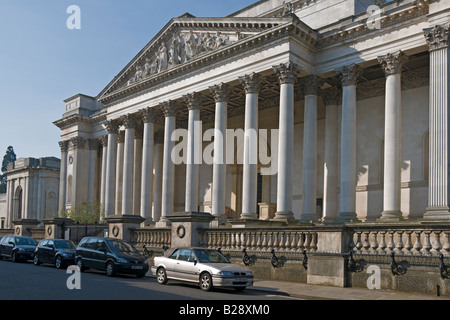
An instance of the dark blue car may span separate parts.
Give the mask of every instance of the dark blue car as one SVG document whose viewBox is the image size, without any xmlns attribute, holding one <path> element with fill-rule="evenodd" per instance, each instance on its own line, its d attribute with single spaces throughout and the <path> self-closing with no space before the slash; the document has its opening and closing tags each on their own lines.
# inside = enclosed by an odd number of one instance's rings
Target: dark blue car
<svg viewBox="0 0 450 320">
<path fill-rule="evenodd" d="M 11 258 L 12 262 L 31 260 L 37 244 L 36 240 L 30 237 L 10 235 L 6 235 L 1 239 L 0 244 L 0 259 L 5 258 Z"/>
<path fill-rule="evenodd" d="M 36 265 L 40 265 L 41 263 L 45 263 L 55 265 L 57 269 L 65 267 L 69 265 L 75 264 L 75 257 L 76 247 L 74 243 L 69 240 L 55 239 L 43 239 L 38 245 L 35 250 L 33 257 L 33 263 Z"/>
</svg>

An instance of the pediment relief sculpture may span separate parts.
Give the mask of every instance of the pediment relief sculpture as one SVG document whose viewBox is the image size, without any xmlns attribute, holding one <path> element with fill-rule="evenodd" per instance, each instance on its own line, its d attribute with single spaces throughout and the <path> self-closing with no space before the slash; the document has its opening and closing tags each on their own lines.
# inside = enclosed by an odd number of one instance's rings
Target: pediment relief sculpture
<svg viewBox="0 0 450 320">
<path fill-rule="evenodd" d="M 175 67 L 205 53 L 216 50 L 235 42 L 243 36 L 239 34 L 232 35 L 223 34 L 219 31 L 214 33 L 206 32 L 195 33 L 191 30 L 187 32 L 175 34 L 168 43 L 163 41 L 155 51 L 152 58 L 146 58 L 144 64 L 135 66 L 135 70 L 133 75 L 127 82 L 125 86 L 129 86 L 144 79 L 156 74 Z"/>
</svg>

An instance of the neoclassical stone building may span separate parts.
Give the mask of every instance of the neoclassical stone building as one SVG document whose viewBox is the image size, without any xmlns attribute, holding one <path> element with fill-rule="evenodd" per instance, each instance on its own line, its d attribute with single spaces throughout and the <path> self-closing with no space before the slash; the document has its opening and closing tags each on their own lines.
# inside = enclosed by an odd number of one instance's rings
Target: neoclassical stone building
<svg viewBox="0 0 450 320">
<path fill-rule="evenodd" d="M 104 207 L 106 217 L 136 215 L 160 227 L 168 224 L 167 216 L 175 212 L 207 212 L 214 216 L 213 224 L 222 225 L 229 219 L 246 223 L 256 220 L 294 221 L 331 224 L 355 221 L 398 221 L 404 219 L 450 221 L 448 177 L 449 155 L 448 147 L 449 67 L 449 42 L 450 10 L 448 2 L 443 0 L 364 1 L 348 0 L 263 0 L 225 17 L 203 18 L 187 14 L 171 19 L 95 98 L 79 94 L 65 100 L 65 113 L 54 124 L 61 129 L 61 163 L 59 195 L 59 210 L 67 209 L 79 202 L 99 200 Z M 256 139 L 243 136 L 244 132 L 255 132 Z"/>
</svg>

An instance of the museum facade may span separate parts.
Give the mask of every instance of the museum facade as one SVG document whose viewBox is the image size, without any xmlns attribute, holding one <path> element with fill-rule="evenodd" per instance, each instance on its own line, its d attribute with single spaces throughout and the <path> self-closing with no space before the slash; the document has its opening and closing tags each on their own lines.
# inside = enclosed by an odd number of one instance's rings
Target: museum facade
<svg viewBox="0 0 450 320">
<path fill-rule="evenodd" d="M 353 221 L 400 221 L 404 219 L 450 220 L 448 178 L 448 168 L 449 38 L 449 7 L 442 1 L 413 0 L 384 2 L 344 0 L 292 1 L 270 0 L 258 2 L 226 17 L 198 18 L 187 13 L 171 20 L 96 97 L 79 94 L 65 100 L 66 108 L 62 118 L 53 123 L 61 129 L 61 163 L 58 211 L 68 210 L 77 203 L 98 200 L 104 208 L 105 216 L 138 215 L 146 219 L 147 224 L 168 225 L 167 216 L 174 212 L 206 212 L 212 214 L 217 225 L 224 225 L 228 219 L 297 221 L 308 223 L 343 223 Z"/>
</svg>

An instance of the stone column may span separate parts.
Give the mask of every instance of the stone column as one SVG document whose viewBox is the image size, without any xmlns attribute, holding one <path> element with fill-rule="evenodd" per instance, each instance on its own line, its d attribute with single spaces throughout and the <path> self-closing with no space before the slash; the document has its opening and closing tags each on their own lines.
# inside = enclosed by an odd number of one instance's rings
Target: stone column
<svg viewBox="0 0 450 320">
<path fill-rule="evenodd" d="M 135 128 L 134 147 L 134 154 L 133 177 L 133 215 L 140 215 L 141 203 L 141 196 L 142 172 L 143 136 L 143 127 L 139 121 Z"/>
<path fill-rule="evenodd" d="M 230 92 L 230 88 L 228 84 L 222 83 L 209 88 L 215 99 L 215 121 L 213 171 L 212 202 L 212 214 L 215 218 L 218 224 L 224 224 L 226 219 L 225 211 L 226 201 L 226 140 L 227 118 L 227 109 Z"/>
<path fill-rule="evenodd" d="M 152 210 L 153 188 L 153 159 L 154 153 L 153 148 L 154 134 L 155 112 L 155 108 L 147 108 L 141 111 L 141 115 L 144 123 L 143 134 L 142 166 L 141 190 L 140 213 L 141 216 L 146 219 L 146 224 L 150 224 L 152 221 Z"/>
<path fill-rule="evenodd" d="M 338 164 L 337 157 L 338 151 L 337 147 L 338 139 L 338 105 L 341 99 L 341 93 L 339 89 L 335 87 L 332 87 L 323 92 L 322 97 L 326 108 L 325 129 L 325 140 L 324 163 L 324 181 L 323 212 L 323 222 L 326 223 L 333 222 L 337 217 L 337 202 Z"/>
<path fill-rule="evenodd" d="M 293 168 L 294 128 L 294 84 L 297 79 L 297 75 L 300 71 L 297 65 L 291 62 L 273 67 L 274 72 L 277 74 L 280 82 L 280 100 L 279 123 L 278 167 L 277 188 L 277 211 L 275 215 L 275 220 L 286 220 L 290 221 L 295 220 L 293 214 L 292 208 Z"/>
<path fill-rule="evenodd" d="M 245 111 L 245 134 L 244 141 L 243 164 L 243 173 L 242 210 L 241 219 L 257 219 L 257 180 L 258 158 L 258 99 L 260 87 L 260 78 L 259 74 L 253 73 L 239 78 L 240 82 L 243 84 L 246 96 Z"/>
<path fill-rule="evenodd" d="M 305 78 L 305 89 L 304 126 L 303 149 L 303 209 L 300 220 L 302 222 L 316 222 L 318 218 L 316 211 L 317 167 L 317 107 L 318 91 L 322 83 L 321 79 L 315 75 L 310 75 Z"/>
<path fill-rule="evenodd" d="M 97 167 L 97 158 L 100 141 L 97 139 L 90 139 L 89 141 L 88 139 L 89 149 L 89 162 L 88 181 L 88 185 L 87 200 L 92 203 L 94 201 L 96 192 L 95 191 L 95 186 Z"/>
<path fill-rule="evenodd" d="M 60 171 L 59 192 L 58 215 L 59 216 L 63 216 L 65 209 L 66 200 L 65 195 L 66 197 L 67 175 L 67 141 L 60 141 L 59 143 L 61 151 L 61 162 Z"/>
<path fill-rule="evenodd" d="M 107 161 L 108 147 L 107 149 L 108 143 L 108 135 L 107 135 L 100 137 L 100 139 L 102 147 L 102 166 L 101 171 L 100 192 L 100 203 L 102 208 L 105 209 L 105 204 L 106 184 Z"/>
<path fill-rule="evenodd" d="M 450 220 L 449 196 L 449 173 L 450 161 L 449 146 L 450 142 L 449 138 L 450 130 L 449 126 L 450 88 L 449 76 L 450 72 L 450 54 L 449 49 L 450 35 L 450 25 L 443 26 L 437 25 L 435 27 L 424 30 L 425 38 L 428 45 L 430 54 L 429 115 L 429 155 L 430 155 L 428 199 L 428 207 L 424 215 L 424 219 L 429 220 Z"/>
<path fill-rule="evenodd" d="M 113 121 L 109 121 L 105 124 L 108 135 L 108 140 L 107 153 L 106 168 L 105 191 L 105 216 L 107 217 L 115 214 L 114 210 L 115 202 L 115 187 L 116 171 L 115 173 L 116 165 L 116 146 L 118 131 L 119 126 L 117 122 Z"/>
<path fill-rule="evenodd" d="M 162 111 L 165 117 L 164 140 L 163 165 L 162 188 L 161 217 L 156 226 L 165 226 L 170 225 L 170 221 L 166 217 L 173 212 L 174 200 L 174 183 L 175 179 L 174 172 L 175 171 L 174 162 L 172 161 L 171 154 L 174 144 L 171 138 L 176 126 L 176 120 L 177 106 L 175 101 L 168 101 L 161 104 Z"/>
<path fill-rule="evenodd" d="M 199 126 L 201 105 L 202 101 L 201 97 L 199 93 L 194 93 L 183 96 L 187 105 L 189 111 L 188 126 L 187 156 L 186 171 L 186 183 L 185 206 L 185 212 L 198 212 L 199 183 L 199 164 L 201 163 L 202 149 L 202 133 L 201 126 Z"/>
<path fill-rule="evenodd" d="M 402 68 L 407 59 L 405 55 L 400 51 L 396 53 L 378 57 L 378 60 L 385 74 L 386 78 L 385 109 L 385 120 L 384 169 L 383 210 L 381 220 L 399 220 L 403 217 L 400 209 L 401 201 L 401 74 Z"/>
<path fill-rule="evenodd" d="M 154 174 L 153 197 L 153 209 L 152 216 L 153 222 L 159 222 L 161 215 L 162 193 L 162 182 L 163 164 L 164 142 L 164 131 L 157 131 L 154 135 L 154 169 Z"/>
<path fill-rule="evenodd" d="M 117 149 L 116 172 L 116 182 L 115 211 L 117 214 L 122 212 L 122 195 L 123 183 L 123 179 L 124 147 L 124 131 L 119 131 L 117 139 Z"/>
<path fill-rule="evenodd" d="M 356 203 L 356 88 L 357 80 L 361 74 L 361 69 L 356 65 L 353 64 L 337 70 L 338 75 L 342 82 L 342 107 L 341 130 L 341 170 L 340 193 L 340 202 L 338 219 L 335 221 L 338 223 L 344 223 L 352 220 L 356 220 L 357 216 L 355 211 Z"/>
<path fill-rule="evenodd" d="M 134 137 L 136 121 L 133 115 L 128 114 L 121 117 L 121 119 L 125 128 L 124 147 L 123 174 L 122 201 L 122 215 L 133 215 L 133 177 L 134 155 Z"/>
</svg>

